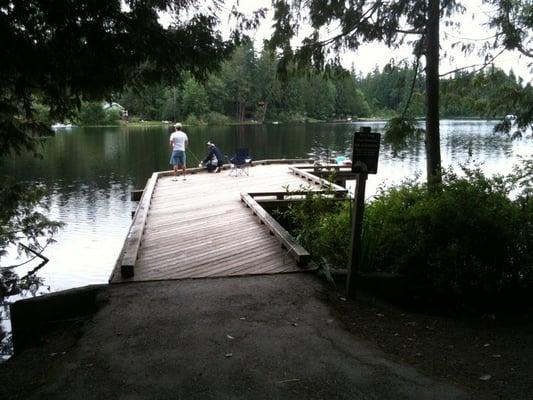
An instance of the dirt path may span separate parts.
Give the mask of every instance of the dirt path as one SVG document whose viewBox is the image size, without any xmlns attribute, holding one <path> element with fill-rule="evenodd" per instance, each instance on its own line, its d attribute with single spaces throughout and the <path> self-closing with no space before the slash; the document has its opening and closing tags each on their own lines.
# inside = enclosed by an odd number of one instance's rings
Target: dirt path
<svg viewBox="0 0 533 400">
<path fill-rule="evenodd" d="M 455 399 L 472 398 L 460 388 L 429 378 L 413 368 L 392 360 L 376 347 L 347 331 L 331 309 L 327 289 L 311 275 L 287 275 L 163 282 L 112 286 L 103 289 L 99 295 L 100 309 L 96 314 L 76 327 L 49 335 L 40 347 L 26 350 L 0 367 L 0 397 L 12 399 L 211 399 Z"/>
</svg>

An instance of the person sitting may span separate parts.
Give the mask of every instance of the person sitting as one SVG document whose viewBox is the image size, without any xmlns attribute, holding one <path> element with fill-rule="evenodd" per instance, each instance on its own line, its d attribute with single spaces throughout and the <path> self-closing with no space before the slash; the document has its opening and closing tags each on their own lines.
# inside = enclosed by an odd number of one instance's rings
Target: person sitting
<svg viewBox="0 0 533 400">
<path fill-rule="evenodd" d="M 199 167 L 205 166 L 208 172 L 213 172 L 217 173 L 221 171 L 223 166 L 223 155 L 219 148 L 213 143 L 209 141 L 207 143 L 208 149 L 208 153 L 206 157 L 199 165 Z"/>
</svg>

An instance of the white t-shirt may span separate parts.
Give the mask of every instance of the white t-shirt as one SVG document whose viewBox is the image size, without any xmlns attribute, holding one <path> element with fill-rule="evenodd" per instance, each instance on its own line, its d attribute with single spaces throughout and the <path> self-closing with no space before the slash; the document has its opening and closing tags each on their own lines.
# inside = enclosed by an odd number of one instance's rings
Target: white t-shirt
<svg viewBox="0 0 533 400">
<path fill-rule="evenodd" d="M 170 142 L 171 142 L 173 146 L 173 150 L 185 150 L 185 142 L 189 140 L 185 132 L 181 131 L 176 131 L 171 134 L 170 138 Z"/>
</svg>

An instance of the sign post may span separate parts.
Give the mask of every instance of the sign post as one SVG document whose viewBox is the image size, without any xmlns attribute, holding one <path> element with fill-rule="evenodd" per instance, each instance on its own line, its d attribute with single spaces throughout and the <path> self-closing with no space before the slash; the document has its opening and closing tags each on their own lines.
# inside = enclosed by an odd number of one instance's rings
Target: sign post
<svg viewBox="0 0 533 400">
<path fill-rule="evenodd" d="M 350 252 L 348 268 L 346 294 L 350 298 L 355 298 L 357 281 L 361 259 L 361 239 L 363 222 L 365 191 L 366 181 L 369 174 L 376 174 L 378 164 L 380 141 L 380 133 L 372 133 L 370 127 L 361 127 L 360 131 L 354 134 L 352 165 L 352 172 L 356 174 L 356 185 L 352 211 L 352 230 Z"/>
</svg>

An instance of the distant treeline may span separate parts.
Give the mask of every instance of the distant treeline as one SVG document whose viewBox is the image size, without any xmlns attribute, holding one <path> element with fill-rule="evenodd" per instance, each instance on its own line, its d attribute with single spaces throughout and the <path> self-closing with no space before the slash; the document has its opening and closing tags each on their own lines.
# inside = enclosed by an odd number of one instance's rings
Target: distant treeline
<svg viewBox="0 0 533 400">
<path fill-rule="evenodd" d="M 277 73 L 279 62 L 272 52 L 265 50 L 259 54 L 250 45 L 237 48 L 231 58 L 223 63 L 219 71 L 210 75 L 204 82 L 198 82 L 186 73 L 177 85 L 163 84 L 142 88 L 132 86 L 115 99 L 128 110 L 131 119 L 184 121 L 191 124 L 222 124 L 230 122 L 259 121 L 294 121 L 329 120 L 364 117 L 391 117 L 405 113 L 412 117 L 422 117 L 424 113 L 424 74 L 419 69 L 415 79 L 415 67 L 404 64 L 395 65 L 390 64 L 381 69 L 377 68 L 365 76 L 356 73 L 353 66 L 351 72 L 340 67 L 330 69 L 327 73 L 311 70 L 290 72 L 281 78 Z M 476 117 L 499 116 L 508 114 L 510 110 L 494 108 L 494 101 L 502 87 L 521 87 L 521 82 L 513 75 L 492 67 L 476 73 L 458 72 L 441 80 L 441 117 Z M 82 110 L 81 123 L 91 123 L 91 112 L 86 113 L 87 104 Z"/>
</svg>

